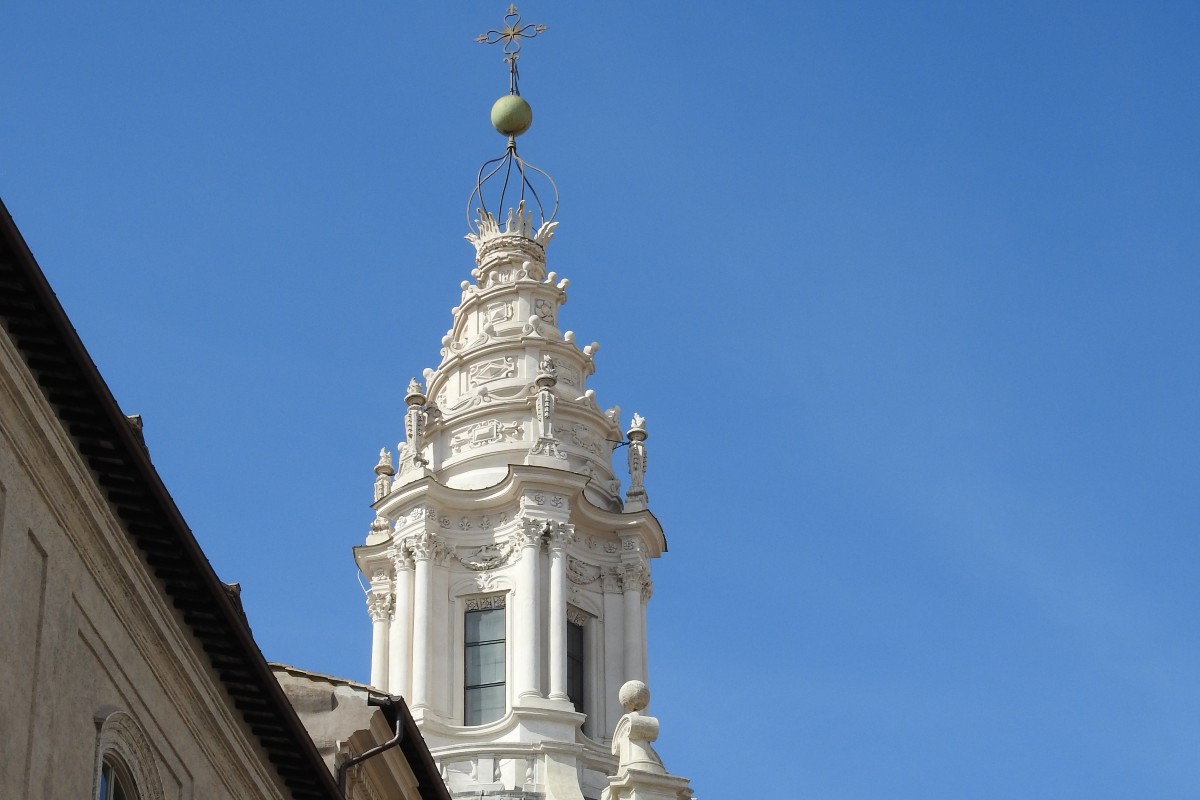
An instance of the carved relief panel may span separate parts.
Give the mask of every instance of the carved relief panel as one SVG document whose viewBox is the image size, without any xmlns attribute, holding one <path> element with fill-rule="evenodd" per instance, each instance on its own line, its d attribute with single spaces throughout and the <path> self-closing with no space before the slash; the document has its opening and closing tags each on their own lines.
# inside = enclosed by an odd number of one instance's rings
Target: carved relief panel
<svg viewBox="0 0 1200 800">
<path fill-rule="evenodd" d="M 564 423 L 556 426 L 555 433 L 562 442 L 576 446 L 598 457 L 602 456 L 606 453 L 605 440 L 584 423 Z"/>
<path fill-rule="evenodd" d="M 466 383 L 466 388 L 473 388 L 506 378 L 514 377 L 517 373 L 515 359 L 511 356 L 504 356 L 476 363 L 470 366 L 467 372 Z"/>
<path fill-rule="evenodd" d="M 513 422 L 503 423 L 495 419 L 489 419 L 459 429 L 452 434 L 450 441 L 450 450 L 457 455 L 465 449 L 475 449 L 501 442 L 522 440 L 524 433 L 523 424 L 519 422 Z"/>
</svg>

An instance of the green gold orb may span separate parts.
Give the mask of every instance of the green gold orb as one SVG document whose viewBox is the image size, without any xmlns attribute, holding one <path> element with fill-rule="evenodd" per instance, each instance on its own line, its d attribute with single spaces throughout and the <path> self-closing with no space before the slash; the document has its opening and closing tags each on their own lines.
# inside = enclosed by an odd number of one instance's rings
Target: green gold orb
<svg viewBox="0 0 1200 800">
<path fill-rule="evenodd" d="M 503 96 L 495 102 L 491 110 L 491 122 L 498 132 L 506 136 L 519 136 L 528 130 L 532 122 L 532 110 L 529 104 L 520 96 L 511 94 Z"/>
</svg>

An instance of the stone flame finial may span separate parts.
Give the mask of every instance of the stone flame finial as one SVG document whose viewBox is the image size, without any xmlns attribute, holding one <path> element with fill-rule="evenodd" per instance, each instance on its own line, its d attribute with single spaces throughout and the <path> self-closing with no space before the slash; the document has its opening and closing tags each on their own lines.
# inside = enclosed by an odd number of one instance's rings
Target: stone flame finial
<svg viewBox="0 0 1200 800">
<path fill-rule="evenodd" d="M 374 502 L 378 501 L 389 492 L 390 477 L 395 474 L 391 453 L 385 448 L 381 448 L 378 462 L 374 468 L 376 476 L 374 483 Z"/>
<path fill-rule="evenodd" d="M 630 475 L 630 484 L 626 498 L 626 510 L 630 511 L 646 509 L 648 504 L 648 496 L 644 486 L 644 482 L 648 461 L 645 441 L 648 437 L 645 418 L 635 411 L 632 416 L 631 426 L 626 433 L 628 441 L 628 464 Z"/>
<path fill-rule="evenodd" d="M 401 449 L 400 463 L 400 476 L 406 479 L 427 474 L 428 463 L 422 454 L 425 445 L 424 435 L 428 417 L 425 410 L 427 398 L 420 382 L 414 377 L 409 382 L 404 399 L 406 406 L 405 419 L 405 431 L 407 440 Z"/>
<path fill-rule="evenodd" d="M 407 406 L 420 405 L 424 405 L 427 399 L 420 381 L 413 377 L 408 384 L 404 400 Z"/>
</svg>

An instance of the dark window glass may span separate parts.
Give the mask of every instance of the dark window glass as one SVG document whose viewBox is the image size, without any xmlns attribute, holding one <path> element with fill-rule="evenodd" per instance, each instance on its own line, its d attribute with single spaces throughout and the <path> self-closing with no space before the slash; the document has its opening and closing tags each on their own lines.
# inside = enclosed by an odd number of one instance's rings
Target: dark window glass
<svg viewBox="0 0 1200 800">
<path fill-rule="evenodd" d="M 109 762 L 103 762 L 98 800 L 130 800 L 135 796 L 126 790 L 126 782 L 122 780 L 118 773 Z"/>
<path fill-rule="evenodd" d="M 465 688 L 464 725 L 478 725 L 500 719 L 506 711 L 505 691 L 505 613 L 503 608 L 468 611 L 465 618 Z"/>
<path fill-rule="evenodd" d="M 569 622 L 567 633 L 567 686 L 568 696 L 572 702 L 576 711 L 585 713 L 584 694 L 584 626 Z"/>
</svg>

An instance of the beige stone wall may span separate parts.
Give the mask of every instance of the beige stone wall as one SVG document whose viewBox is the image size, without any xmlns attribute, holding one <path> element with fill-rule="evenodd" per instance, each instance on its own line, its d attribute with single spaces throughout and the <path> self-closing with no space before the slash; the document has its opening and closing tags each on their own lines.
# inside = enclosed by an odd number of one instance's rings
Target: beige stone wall
<svg viewBox="0 0 1200 800">
<path fill-rule="evenodd" d="M 169 604 L 94 483 L 92 477 L 5 333 L 0 332 L 0 798 L 95 798 L 101 747 L 119 754 L 143 798 L 281 798 L 286 796 L 272 767 L 239 718 L 178 613 Z"/>
<path fill-rule="evenodd" d="M 273 665 L 275 675 L 332 773 L 336 774 L 339 767 L 346 761 L 392 739 L 394 732 L 389 726 L 383 712 L 368 705 L 369 687 L 346 680 L 316 674 L 281 665 Z M 346 785 L 346 800 L 420 800 L 418 781 L 398 746 L 349 768 Z"/>
</svg>

